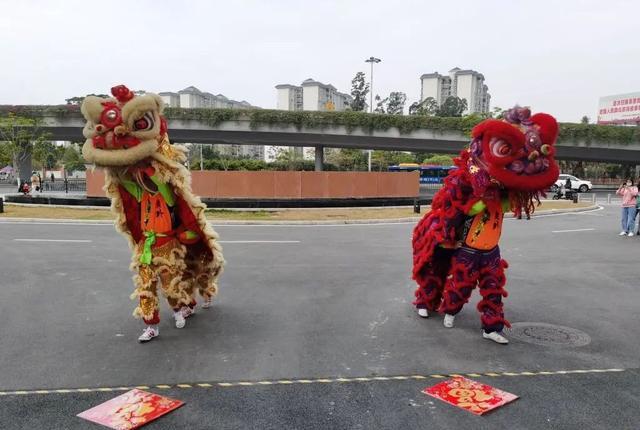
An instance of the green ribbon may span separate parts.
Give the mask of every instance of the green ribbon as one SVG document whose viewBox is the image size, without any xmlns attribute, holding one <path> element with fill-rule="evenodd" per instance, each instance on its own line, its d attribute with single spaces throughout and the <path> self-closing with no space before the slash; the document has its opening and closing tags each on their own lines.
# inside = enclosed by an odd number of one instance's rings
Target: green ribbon
<svg viewBox="0 0 640 430">
<path fill-rule="evenodd" d="M 143 233 L 146 238 L 143 247 L 143 251 L 140 256 L 139 261 L 143 264 L 149 265 L 152 261 L 152 254 L 151 247 L 155 244 L 156 240 L 156 233 L 151 231 L 147 231 Z"/>
</svg>

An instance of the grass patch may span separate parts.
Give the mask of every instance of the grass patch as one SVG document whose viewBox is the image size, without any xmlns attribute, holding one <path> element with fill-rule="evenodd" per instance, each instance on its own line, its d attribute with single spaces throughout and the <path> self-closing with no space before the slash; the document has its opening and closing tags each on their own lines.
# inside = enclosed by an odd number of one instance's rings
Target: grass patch
<svg viewBox="0 0 640 430">
<path fill-rule="evenodd" d="M 65 208 L 42 206 L 18 206 L 4 203 L 4 213 L 0 213 L 0 218 L 35 218 L 58 219 L 72 219 L 95 220 L 112 220 L 115 218 L 108 208 L 102 209 L 87 209 Z"/>
<path fill-rule="evenodd" d="M 206 218 L 213 221 L 220 220 L 228 221 L 232 220 L 243 221 L 341 221 L 371 219 L 392 219 L 418 217 L 422 216 L 429 210 L 429 206 L 423 206 L 421 214 L 413 214 L 413 207 L 389 208 L 342 208 L 278 210 L 274 211 L 256 210 L 243 211 L 222 209 L 206 209 Z M 36 218 L 59 219 L 94 220 L 112 220 L 113 216 L 108 209 L 84 209 L 41 206 L 16 206 L 9 204 L 5 204 L 4 213 L 0 214 L 0 218 Z M 570 201 L 545 201 L 536 211 L 558 210 L 585 207 L 589 207 L 592 203 L 584 202 L 575 204 Z"/>
<path fill-rule="evenodd" d="M 221 209 L 207 209 L 205 212 L 207 219 L 216 220 L 267 220 L 271 219 L 272 212 L 262 210 L 250 211 L 237 211 Z"/>
<path fill-rule="evenodd" d="M 544 202 L 540 206 L 536 208 L 536 211 L 549 210 L 569 209 L 576 208 L 580 208 L 589 207 L 594 204 L 590 202 L 580 202 L 575 205 L 572 201 L 566 200 L 549 200 Z"/>
</svg>

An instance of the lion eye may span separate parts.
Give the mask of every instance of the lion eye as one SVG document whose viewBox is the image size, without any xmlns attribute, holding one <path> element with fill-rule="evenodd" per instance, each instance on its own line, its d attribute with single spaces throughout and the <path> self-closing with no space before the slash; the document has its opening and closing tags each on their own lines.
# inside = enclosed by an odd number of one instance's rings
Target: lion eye
<svg viewBox="0 0 640 430">
<path fill-rule="evenodd" d="M 136 120 L 133 125 L 134 125 L 134 130 L 137 131 L 143 131 L 150 130 L 152 129 L 154 125 L 153 116 L 150 112 L 147 112 L 143 117 Z"/>
<path fill-rule="evenodd" d="M 512 149 L 511 145 L 505 141 L 501 139 L 494 138 L 490 142 L 491 153 L 496 157 L 503 158 L 511 155 Z"/>
</svg>

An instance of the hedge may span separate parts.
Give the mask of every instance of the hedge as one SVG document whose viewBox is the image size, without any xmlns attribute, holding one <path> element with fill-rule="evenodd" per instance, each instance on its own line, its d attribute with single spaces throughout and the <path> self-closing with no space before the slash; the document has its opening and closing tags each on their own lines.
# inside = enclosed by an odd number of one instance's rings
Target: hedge
<svg viewBox="0 0 640 430">
<path fill-rule="evenodd" d="M 171 120 L 197 120 L 214 127 L 225 121 L 249 120 L 252 128 L 266 125 L 279 126 L 288 126 L 292 125 L 298 129 L 305 127 L 322 129 L 333 126 L 344 126 L 349 133 L 358 127 L 370 132 L 387 130 L 396 127 L 403 135 L 422 129 L 441 131 L 457 131 L 468 135 L 473 127 L 485 117 L 475 114 L 464 117 L 447 118 L 410 115 L 390 115 L 348 111 L 340 112 L 290 111 L 259 109 L 235 110 L 230 109 L 180 108 L 167 108 L 164 115 Z M 640 143 L 640 126 L 615 126 L 569 123 L 561 123 L 559 142 L 582 141 L 587 143 L 596 142 L 605 142 L 621 144 Z M 36 105 L 18 106 L 0 105 L 0 117 L 12 111 L 18 115 L 39 117 L 50 116 L 63 118 L 81 117 L 78 105 L 58 105 L 40 106 Z"/>
</svg>

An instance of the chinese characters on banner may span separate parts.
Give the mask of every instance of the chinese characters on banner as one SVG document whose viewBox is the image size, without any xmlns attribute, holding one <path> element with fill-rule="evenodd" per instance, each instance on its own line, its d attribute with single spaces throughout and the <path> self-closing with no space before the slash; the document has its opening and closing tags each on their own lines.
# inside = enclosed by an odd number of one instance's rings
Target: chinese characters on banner
<svg viewBox="0 0 640 430">
<path fill-rule="evenodd" d="M 454 378 L 443 382 L 429 388 L 424 389 L 423 393 L 439 399 L 457 407 L 464 409 L 477 415 L 481 415 L 515 400 L 519 397 L 518 396 L 472 380 L 462 377 L 454 377 Z"/>
<path fill-rule="evenodd" d="M 640 123 L 640 93 L 631 93 L 627 94 L 607 96 L 600 98 L 598 113 L 598 124 L 630 124 L 634 125 Z"/>
</svg>

